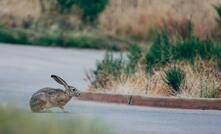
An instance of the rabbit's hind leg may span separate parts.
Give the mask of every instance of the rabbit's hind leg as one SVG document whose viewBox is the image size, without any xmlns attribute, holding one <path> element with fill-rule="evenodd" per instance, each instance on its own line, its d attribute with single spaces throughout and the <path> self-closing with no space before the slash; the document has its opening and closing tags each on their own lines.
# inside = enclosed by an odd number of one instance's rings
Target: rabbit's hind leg
<svg viewBox="0 0 221 134">
<path fill-rule="evenodd" d="M 64 106 L 59 106 L 59 108 L 63 111 L 61 112 L 68 113 L 70 112 L 64 110 Z"/>
<path fill-rule="evenodd" d="M 44 110 L 45 101 L 39 100 L 34 100 L 36 101 L 31 101 L 30 105 L 32 112 L 42 112 L 42 110 Z"/>
</svg>

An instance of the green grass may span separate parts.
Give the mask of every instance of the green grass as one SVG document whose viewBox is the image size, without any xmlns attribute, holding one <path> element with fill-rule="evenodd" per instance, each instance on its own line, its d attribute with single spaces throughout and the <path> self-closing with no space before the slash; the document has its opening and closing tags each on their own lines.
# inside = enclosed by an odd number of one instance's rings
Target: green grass
<svg viewBox="0 0 221 134">
<path fill-rule="evenodd" d="M 110 128 L 107 128 L 102 122 L 95 119 L 78 118 L 67 114 L 63 114 L 63 115 L 59 114 L 47 113 L 49 114 L 44 113 L 40 114 L 34 114 L 20 110 L 20 109 L 10 107 L 6 107 L 0 106 L 0 133 L 3 134 L 110 134 Z"/>
</svg>

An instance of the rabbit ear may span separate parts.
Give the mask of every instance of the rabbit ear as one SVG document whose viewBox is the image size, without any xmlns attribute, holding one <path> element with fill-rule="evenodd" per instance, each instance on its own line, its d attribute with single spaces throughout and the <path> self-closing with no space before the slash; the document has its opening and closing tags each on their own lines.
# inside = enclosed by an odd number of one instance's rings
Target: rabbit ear
<svg viewBox="0 0 221 134">
<path fill-rule="evenodd" d="M 69 86 L 68 85 L 63 79 L 58 76 L 54 75 L 51 75 L 51 79 L 52 78 L 57 82 L 62 85 L 63 85 L 67 90 Z"/>
</svg>

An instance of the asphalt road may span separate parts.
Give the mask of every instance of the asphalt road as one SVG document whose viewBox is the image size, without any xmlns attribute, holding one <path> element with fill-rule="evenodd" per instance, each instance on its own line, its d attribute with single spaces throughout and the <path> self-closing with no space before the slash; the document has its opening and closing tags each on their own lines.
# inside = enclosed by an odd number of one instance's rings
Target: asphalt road
<svg viewBox="0 0 221 134">
<path fill-rule="evenodd" d="M 33 92 L 43 87 L 62 87 L 54 82 L 49 76 L 52 74 L 56 74 L 61 76 L 69 83 L 82 90 L 86 88 L 89 83 L 84 81 L 85 71 L 89 70 L 95 67 L 96 60 L 102 59 L 105 53 L 106 52 L 91 50 L 69 49 L 24 46 L 8 45 L 0 44 L 0 103 L 3 104 L 13 103 L 23 107 L 29 110 L 28 101 Z M 76 100 L 73 100 L 65 107 L 69 114 L 58 114 L 61 116 L 74 116 L 72 117 L 81 116 L 91 118 L 97 118 L 103 121 L 118 134 L 221 134 L 221 111 L 191 110 L 169 109 L 145 107 L 130 106 L 114 104 L 109 104 L 89 102 L 84 102 Z M 56 108 L 54 110 L 55 114 L 60 111 Z"/>
</svg>

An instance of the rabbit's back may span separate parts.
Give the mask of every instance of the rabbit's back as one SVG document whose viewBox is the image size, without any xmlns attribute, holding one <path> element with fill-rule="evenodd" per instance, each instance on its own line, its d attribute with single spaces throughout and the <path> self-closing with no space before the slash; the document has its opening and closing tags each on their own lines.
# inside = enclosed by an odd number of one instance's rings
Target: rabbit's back
<svg viewBox="0 0 221 134">
<path fill-rule="evenodd" d="M 45 93 L 49 95 L 55 95 L 59 93 L 63 93 L 65 92 L 61 89 L 57 89 L 48 87 L 47 88 L 43 88 L 34 93 L 33 95 L 40 93 Z"/>
</svg>

